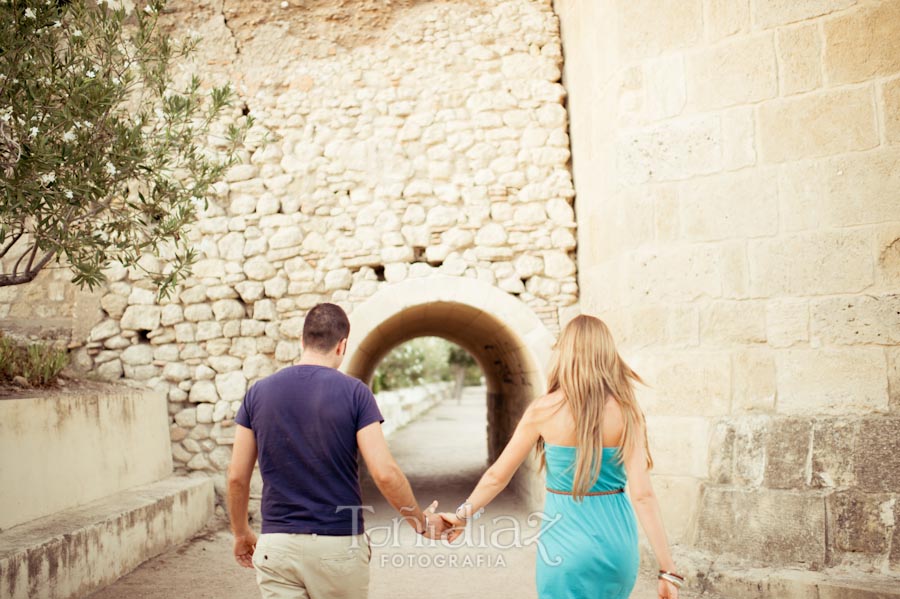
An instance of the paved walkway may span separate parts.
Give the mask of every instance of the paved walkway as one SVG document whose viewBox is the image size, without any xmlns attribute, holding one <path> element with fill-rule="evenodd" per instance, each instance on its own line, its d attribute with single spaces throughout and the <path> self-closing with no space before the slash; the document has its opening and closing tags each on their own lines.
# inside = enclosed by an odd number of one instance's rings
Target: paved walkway
<svg viewBox="0 0 900 599">
<path fill-rule="evenodd" d="M 449 599 L 478 597 L 532 599 L 536 597 L 534 582 L 535 545 L 500 549 L 483 546 L 449 546 L 441 542 L 428 546 L 415 546 L 421 540 L 404 524 L 399 535 L 389 534 L 394 514 L 371 483 L 363 478 L 364 503 L 372 505 L 375 511 L 365 520 L 374 544 L 371 572 L 370 599 Z M 486 465 L 486 413 L 483 389 L 467 389 L 461 402 L 445 401 L 414 423 L 395 433 L 390 442 L 393 452 L 409 478 L 422 506 L 437 498 L 442 509 L 452 509 L 466 497 Z M 258 597 L 253 572 L 238 567 L 232 560 L 229 533 L 221 530 L 213 530 L 145 564 L 113 585 L 93 595 L 91 599 L 174 599 L 184 597 L 195 599 L 233 599 Z M 512 527 L 519 526 L 522 540 L 532 538 L 538 528 L 527 524 L 527 514 L 514 495 L 505 491 L 488 509 L 488 516 L 506 515 L 510 517 L 486 531 L 485 541 L 494 534 L 501 545 L 514 545 Z M 631 599 L 655 599 L 655 579 L 641 579 Z"/>
</svg>

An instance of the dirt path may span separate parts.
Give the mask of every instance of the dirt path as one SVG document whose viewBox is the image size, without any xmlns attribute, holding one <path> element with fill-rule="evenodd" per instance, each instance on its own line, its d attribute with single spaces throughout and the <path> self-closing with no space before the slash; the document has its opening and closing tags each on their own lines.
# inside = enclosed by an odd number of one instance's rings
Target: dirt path
<svg viewBox="0 0 900 599">
<path fill-rule="evenodd" d="M 389 534 L 394 514 L 369 481 L 363 480 L 364 503 L 373 506 L 374 512 L 365 519 L 374 545 L 371 569 L 370 599 L 458 599 L 477 597 L 531 599 L 536 597 L 534 582 L 535 544 L 520 547 L 500 548 L 469 546 L 452 547 L 442 543 L 424 547 L 411 529 L 403 525 L 399 535 Z M 486 465 L 486 414 L 483 390 L 467 389 L 462 402 L 448 401 L 436 407 L 413 424 L 395 433 L 390 442 L 393 452 L 409 478 L 421 505 L 438 498 L 442 508 L 451 509 L 462 501 L 474 485 Z M 252 571 L 239 568 L 232 560 L 229 534 L 221 529 L 211 531 L 145 564 L 113 585 L 93 595 L 91 599 L 178 599 L 189 596 L 193 599 L 246 599 L 259 597 Z M 538 528 L 528 525 L 526 512 L 512 494 L 504 493 L 489 507 L 488 514 L 511 516 L 496 526 L 508 530 L 517 522 L 524 540 L 533 537 Z M 632 599 L 655 599 L 655 579 L 640 579 Z M 503 545 L 512 545 L 513 532 L 498 533 L 496 527 L 488 530 L 486 538 L 493 532 Z"/>
</svg>

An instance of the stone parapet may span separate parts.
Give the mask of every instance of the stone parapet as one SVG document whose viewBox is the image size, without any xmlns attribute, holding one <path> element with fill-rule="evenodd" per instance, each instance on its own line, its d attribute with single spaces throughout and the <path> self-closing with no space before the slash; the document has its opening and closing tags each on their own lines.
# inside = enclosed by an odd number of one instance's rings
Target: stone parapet
<svg viewBox="0 0 900 599">
<path fill-rule="evenodd" d="M 73 508 L 3 531 L 0 535 L 0 595 L 6 599 L 77 599 L 113 582 L 145 561 L 190 538 L 205 526 L 213 514 L 214 504 L 213 481 L 208 478 L 171 478 L 119 493 L 77 508 Z"/>
</svg>

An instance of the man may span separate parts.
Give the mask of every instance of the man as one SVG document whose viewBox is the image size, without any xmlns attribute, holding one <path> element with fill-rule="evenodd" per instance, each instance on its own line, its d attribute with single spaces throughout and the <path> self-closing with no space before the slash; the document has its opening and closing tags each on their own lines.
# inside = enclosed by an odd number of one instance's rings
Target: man
<svg viewBox="0 0 900 599">
<path fill-rule="evenodd" d="M 264 598 L 363 599 L 367 596 L 371 550 L 364 532 L 356 452 L 361 453 L 376 484 L 389 503 L 420 533 L 438 539 L 445 526 L 434 512 L 436 502 L 423 512 L 419 507 L 408 482 L 390 452 L 381 427 L 383 419 L 371 392 L 363 382 L 338 372 L 347 348 L 350 325 L 346 313 L 337 305 L 325 303 L 315 306 L 305 318 L 302 334 L 302 356 L 298 364 L 284 369 L 252 385 L 236 417 L 236 432 L 228 478 L 228 496 L 235 557 L 240 566 L 256 568 L 259 587 Z M 248 523 L 248 503 L 251 476 L 257 457 L 263 481 L 262 532 L 258 542 Z"/>
</svg>

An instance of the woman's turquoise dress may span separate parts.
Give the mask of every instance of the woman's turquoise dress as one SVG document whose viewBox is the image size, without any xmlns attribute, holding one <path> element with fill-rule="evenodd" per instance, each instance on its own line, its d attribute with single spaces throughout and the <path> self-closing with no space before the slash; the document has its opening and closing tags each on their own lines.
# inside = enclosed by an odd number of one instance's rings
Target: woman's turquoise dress
<svg viewBox="0 0 900 599">
<path fill-rule="evenodd" d="M 538 594 L 541 599 L 627 599 L 635 584 L 639 567 L 638 536 L 636 520 L 629 498 L 623 493 L 607 495 L 586 496 L 580 504 L 570 495 L 558 494 L 547 491 L 543 521 L 539 540 L 536 576 Z M 567 492 L 572 491 L 576 456 L 575 447 L 545 444 L 547 488 Z M 606 491 L 623 488 L 626 482 L 625 466 L 616 459 L 616 448 L 603 448 L 601 472 L 590 492 Z"/>
</svg>

